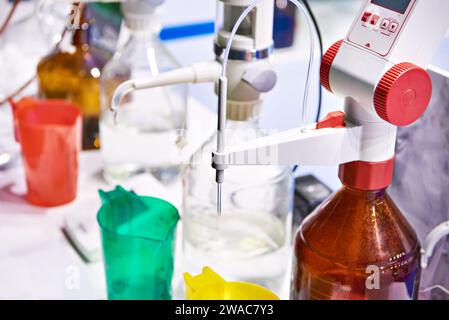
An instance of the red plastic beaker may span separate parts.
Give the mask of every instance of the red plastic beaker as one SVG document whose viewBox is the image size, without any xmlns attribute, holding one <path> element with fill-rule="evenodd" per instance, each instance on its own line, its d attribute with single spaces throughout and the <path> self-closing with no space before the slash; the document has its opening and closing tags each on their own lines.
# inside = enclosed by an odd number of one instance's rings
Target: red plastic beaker
<svg viewBox="0 0 449 320">
<path fill-rule="evenodd" d="M 39 100 L 31 98 L 25 98 L 12 104 L 14 113 L 16 138 L 21 145 L 23 160 L 25 168 L 26 180 L 28 189 L 27 200 L 34 205 L 49 207 L 62 205 L 71 202 L 76 198 L 77 192 L 78 168 L 78 156 L 81 145 L 81 115 L 79 109 L 70 102 L 59 100 Z"/>
</svg>

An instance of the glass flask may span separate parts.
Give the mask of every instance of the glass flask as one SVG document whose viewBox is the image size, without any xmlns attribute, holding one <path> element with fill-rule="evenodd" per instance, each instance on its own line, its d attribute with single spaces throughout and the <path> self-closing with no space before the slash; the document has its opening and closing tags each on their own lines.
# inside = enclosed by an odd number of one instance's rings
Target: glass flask
<svg viewBox="0 0 449 320">
<path fill-rule="evenodd" d="M 249 282 L 261 285 L 275 292 L 279 290 L 284 278 L 290 255 L 292 197 L 293 189 L 291 168 L 271 166 L 232 166 L 226 169 L 222 192 L 222 216 L 217 216 L 215 171 L 211 166 L 211 155 L 216 146 L 217 135 L 213 135 L 193 157 L 184 175 L 183 232 L 184 268 L 190 273 L 199 273 L 203 266 L 209 266 L 230 280 Z M 260 135 L 257 118 L 234 120 L 228 116 L 225 140 L 228 145 L 251 140 Z"/>
<path fill-rule="evenodd" d="M 74 31 L 70 48 L 53 52 L 42 59 L 38 65 L 37 71 L 38 75 L 39 97 L 45 99 L 61 99 L 68 100 L 76 104 L 81 110 L 83 117 L 83 150 L 94 149 L 99 147 L 98 133 L 98 121 L 100 110 L 100 95 L 99 82 L 100 72 L 102 65 L 98 58 L 91 53 L 90 42 L 91 37 L 90 30 L 90 26 L 93 22 L 88 15 L 88 11 L 86 6 L 79 6 L 80 14 L 79 28 Z"/>
<path fill-rule="evenodd" d="M 158 16 L 155 10 L 158 5 L 147 1 L 127 2 L 122 5 L 124 16 L 125 26 L 124 31 L 129 33 L 129 37 L 124 45 L 104 67 L 101 78 L 101 97 L 102 113 L 100 121 L 101 149 L 104 164 L 103 177 L 110 183 L 120 183 L 135 174 L 144 171 L 149 171 L 158 179 L 164 182 L 169 182 L 180 173 L 181 152 L 185 144 L 187 85 L 183 84 L 136 91 L 128 94 L 121 104 L 116 123 L 110 110 L 112 96 L 118 85 L 127 80 L 132 79 L 147 78 L 168 71 L 179 68 L 178 63 L 159 40 L 159 34 L 161 27 Z"/>
<path fill-rule="evenodd" d="M 375 190 L 362 190 L 346 184 L 320 206 L 313 214 L 306 219 L 297 232 L 294 246 L 293 273 L 291 292 L 291 299 L 334 300 L 401 300 L 416 299 L 419 291 L 420 267 L 420 245 L 415 233 L 386 191 L 386 187 Z"/>
</svg>

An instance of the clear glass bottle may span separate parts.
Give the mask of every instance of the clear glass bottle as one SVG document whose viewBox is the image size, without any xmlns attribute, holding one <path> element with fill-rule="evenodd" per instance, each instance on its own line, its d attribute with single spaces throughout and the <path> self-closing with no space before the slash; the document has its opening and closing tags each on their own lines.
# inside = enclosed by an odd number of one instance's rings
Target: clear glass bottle
<svg viewBox="0 0 449 320">
<path fill-rule="evenodd" d="M 78 10 L 81 10 L 80 27 L 73 34 L 71 50 L 58 50 L 43 58 L 38 65 L 37 69 L 39 88 L 39 97 L 47 99 L 63 99 L 68 100 L 76 104 L 81 110 L 83 117 L 83 149 L 95 149 L 99 147 L 98 130 L 98 122 L 100 111 L 100 88 L 99 81 L 102 65 L 99 59 L 92 53 L 90 45 L 90 27 L 93 22 L 88 15 L 88 10 L 86 6 L 80 6 Z"/>
<path fill-rule="evenodd" d="M 120 183 L 136 173 L 147 170 L 160 180 L 164 182 L 170 181 L 180 173 L 180 155 L 185 142 L 187 91 L 187 85 L 178 85 L 135 91 L 126 96 L 118 113 L 117 124 L 114 123 L 110 107 L 112 95 L 117 86 L 124 81 L 131 79 L 148 78 L 180 67 L 177 62 L 159 40 L 159 34 L 161 27 L 156 10 L 158 4 L 154 4 L 150 1 L 128 1 L 122 5 L 126 30 L 129 34 L 129 38 L 122 48 L 118 50 L 114 56 L 103 69 L 101 80 L 101 97 L 102 113 L 100 123 L 101 148 L 104 164 L 103 176 L 109 183 Z"/>
<path fill-rule="evenodd" d="M 203 266 L 209 266 L 229 279 L 260 284 L 274 291 L 279 291 L 283 281 L 290 256 L 292 204 L 293 186 L 291 168 L 270 166 L 231 166 L 226 170 L 222 198 L 222 215 L 217 217 L 215 171 L 211 166 L 211 155 L 216 146 L 216 135 L 213 135 L 193 157 L 184 175 L 183 230 L 184 270 L 190 272 L 199 272 Z M 257 118 L 233 120 L 228 117 L 226 133 L 226 144 L 231 145 L 261 136 Z"/>
<path fill-rule="evenodd" d="M 293 277 L 291 288 L 291 298 L 303 300 L 315 299 L 320 300 L 404 300 L 417 298 L 420 278 L 420 245 L 415 233 L 386 192 L 386 187 L 375 190 L 363 190 L 345 185 L 303 222 L 297 233 L 294 245 Z"/>
</svg>

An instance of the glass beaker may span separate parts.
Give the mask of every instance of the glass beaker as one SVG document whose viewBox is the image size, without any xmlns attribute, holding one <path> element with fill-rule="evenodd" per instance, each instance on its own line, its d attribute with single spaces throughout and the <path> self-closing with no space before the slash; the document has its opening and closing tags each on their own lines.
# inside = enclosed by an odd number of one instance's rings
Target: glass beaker
<svg viewBox="0 0 449 320">
<path fill-rule="evenodd" d="M 225 179 L 222 198 L 223 204 L 223 212 L 221 216 L 217 216 L 216 197 L 215 170 L 210 166 L 210 155 L 216 146 L 216 135 L 213 135 L 192 158 L 184 176 L 183 246 L 186 271 L 197 273 L 204 264 L 209 266 L 225 277 L 257 284 L 277 293 L 281 288 L 289 261 L 291 235 L 292 187 L 291 168 L 271 166 L 234 166 L 227 169 Z M 231 145 L 244 141 L 248 141 L 264 133 L 258 127 L 258 114 L 254 117 L 246 115 L 241 118 L 228 117 L 226 135 L 226 141 Z M 238 114 L 243 116 L 244 112 L 240 109 Z"/>
<path fill-rule="evenodd" d="M 160 199 L 149 197 L 138 196 L 132 192 L 129 192 L 118 186 L 114 191 L 108 192 L 99 191 L 103 204 L 98 213 L 98 222 L 101 228 L 104 261 L 108 295 L 108 299 L 115 300 L 164 300 L 171 299 L 172 288 L 171 284 L 173 275 L 174 261 L 175 231 L 179 217 L 177 209 L 169 203 Z"/>
</svg>

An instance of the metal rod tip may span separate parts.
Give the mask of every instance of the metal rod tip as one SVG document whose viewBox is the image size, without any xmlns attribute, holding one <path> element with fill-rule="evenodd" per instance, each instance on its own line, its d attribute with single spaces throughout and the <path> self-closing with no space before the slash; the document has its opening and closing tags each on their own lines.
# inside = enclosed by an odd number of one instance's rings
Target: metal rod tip
<svg viewBox="0 0 449 320">
<path fill-rule="evenodd" d="M 113 122 L 116 127 L 117 124 L 117 112 L 116 110 L 112 110 Z"/>
<path fill-rule="evenodd" d="M 222 194 L 221 183 L 218 183 L 217 186 L 217 212 L 218 216 L 221 216 L 222 210 L 222 205 L 221 200 Z"/>
</svg>

